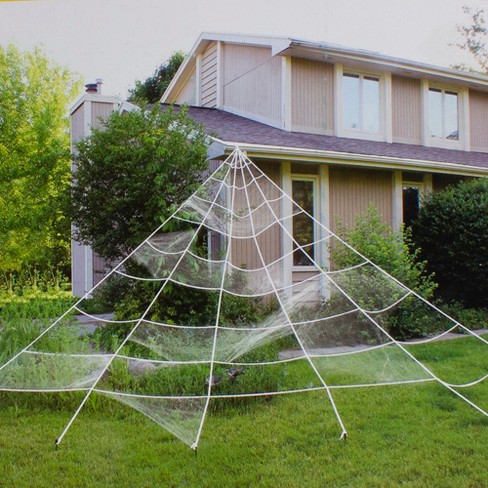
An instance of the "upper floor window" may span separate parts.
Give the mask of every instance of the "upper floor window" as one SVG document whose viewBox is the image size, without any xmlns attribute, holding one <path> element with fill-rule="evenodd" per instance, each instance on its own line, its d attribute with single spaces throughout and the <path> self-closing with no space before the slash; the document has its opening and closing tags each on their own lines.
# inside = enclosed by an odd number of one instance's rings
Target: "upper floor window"
<svg viewBox="0 0 488 488">
<path fill-rule="evenodd" d="M 342 90 L 343 96 L 343 127 L 347 130 L 356 130 L 364 132 L 377 133 L 380 131 L 380 81 L 378 77 L 360 74 L 344 73 L 343 78 Z"/>
<path fill-rule="evenodd" d="M 458 101 L 458 94 L 453 91 L 430 87 L 428 95 L 429 117 L 429 135 L 431 138 L 455 141 L 459 141 L 459 124 Z"/>
</svg>

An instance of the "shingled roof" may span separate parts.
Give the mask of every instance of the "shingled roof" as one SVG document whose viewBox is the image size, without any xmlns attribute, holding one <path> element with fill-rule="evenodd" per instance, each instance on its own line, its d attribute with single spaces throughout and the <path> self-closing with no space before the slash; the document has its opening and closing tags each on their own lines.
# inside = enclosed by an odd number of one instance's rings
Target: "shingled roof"
<svg viewBox="0 0 488 488">
<path fill-rule="evenodd" d="M 376 157 L 398 159 L 409 161 L 422 161 L 452 165 L 452 164 L 474 169 L 476 168 L 488 170 L 488 153 L 474 152 L 429 147 L 409 144 L 380 142 L 285 131 L 219 109 L 195 107 L 190 107 L 188 113 L 196 121 L 201 122 L 209 133 L 225 143 L 247 145 L 252 144 L 261 146 L 280 147 L 283 151 L 297 149 L 331 152 L 343 154 L 345 159 L 350 155 L 366 155 Z"/>
</svg>

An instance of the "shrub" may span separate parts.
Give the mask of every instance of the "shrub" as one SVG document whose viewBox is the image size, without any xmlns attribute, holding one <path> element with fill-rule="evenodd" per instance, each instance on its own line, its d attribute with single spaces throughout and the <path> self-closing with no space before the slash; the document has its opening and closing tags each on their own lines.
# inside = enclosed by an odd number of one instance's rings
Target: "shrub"
<svg viewBox="0 0 488 488">
<path fill-rule="evenodd" d="M 439 286 L 437 293 L 445 302 L 458 301 L 468 307 L 488 307 L 488 181 L 484 179 L 476 179 L 451 186 L 442 191 L 430 194 L 425 200 L 420 210 L 418 217 L 412 224 L 414 242 L 421 248 L 421 257 L 428 262 L 428 271 L 435 273 Z"/>
<path fill-rule="evenodd" d="M 374 206 L 370 206 L 366 212 L 357 216 L 355 226 L 351 229 L 347 229 L 339 224 L 338 235 L 357 251 L 409 288 L 415 291 L 425 298 L 431 298 L 437 285 L 433 280 L 433 275 L 426 272 L 426 262 L 419 259 L 419 250 L 413 247 L 409 229 L 403 229 L 395 233 L 386 223 L 382 222 L 381 217 Z M 420 311 L 416 300 L 408 299 L 402 302 L 389 317 L 384 326 L 396 339 L 404 339 L 421 335 L 435 325 L 430 323 L 426 324 L 424 320 L 424 313 Z M 382 275 L 376 274 L 366 270 L 345 278 L 354 281 L 347 284 L 350 288 L 367 286 L 371 293 L 365 291 L 358 293 L 360 302 L 368 301 L 372 303 L 359 303 L 365 308 L 376 308 L 375 300 L 380 296 L 380 303 L 387 300 L 394 301 L 396 285 L 388 287 L 388 283 Z M 331 259 L 335 267 L 339 269 L 357 264 L 360 260 L 356 254 L 352 253 L 344 246 L 331 246 Z"/>
</svg>

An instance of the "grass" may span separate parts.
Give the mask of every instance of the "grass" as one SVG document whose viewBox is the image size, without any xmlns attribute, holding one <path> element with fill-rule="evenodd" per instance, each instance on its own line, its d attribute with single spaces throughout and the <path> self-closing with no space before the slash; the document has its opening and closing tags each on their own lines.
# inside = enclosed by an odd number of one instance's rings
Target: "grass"
<svg viewBox="0 0 488 488">
<path fill-rule="evenodd" d="M 69 487 L 213 487 L 279 487 L 481 487 L 488 486 L 487 458 L 488 434 L 488 419 L 438 384 L 430 382 L 413 385 L 333 390 L 333 396 L 349 434 L 348 442 L 338 441 L 340 430 L 325 392 L 309 392 L 235 406 L 228 400 L 216 399 L 219 408 L 213 408 L 206 421 L 197 456 L 184 444 L 139 413 L 111 400 L 95 395 L 84 408 L 57 450 L 54 444 L 81 400 L 80 394 L 46 395 L 4 393 L 0 395 L 0 487 Z M 453 381 L 470 380 L 488 369 L 487 347 L 473 347 L 473 339 L 465 338 L 409 347 L 418 358 Z M 459 391 L 488 410 L 488 380 L 478 386 Z"/>
<path fill-rule="evenodd" d="M 154 487 L 262 487 L 385 486 L 480 487 L 488 485 L 486 466 L 486 446 L 488 442 L 488 421 L 435 384 L 341 391 L 334 394 L 350 434 L 347 444 L 338 440 L 339 431 L 323 394 L 309 393 L 278 398 L 271 402 L 208 417 L 198 455 L 134 411 L 120 407 L 112 407 L 111 412 L 86 410 L 75 423 L 59 449 L 55 451 L 53 442 L 69 419 L 71 412 L 65 410 L 33 409 L 11 406 L 3 410 L 0 417 L 2 459 L 0 463 L 0 478 L 4 486 L 27 487 Z"/>
</svg>

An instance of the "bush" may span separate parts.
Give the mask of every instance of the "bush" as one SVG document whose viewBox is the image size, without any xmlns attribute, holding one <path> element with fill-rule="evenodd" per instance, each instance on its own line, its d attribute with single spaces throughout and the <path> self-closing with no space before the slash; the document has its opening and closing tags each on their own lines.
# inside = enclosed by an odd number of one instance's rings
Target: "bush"
<svg viewBox="0 0 488 488">
<path fill-rule="evenodd" d="M 421 250 L 421 258 L 427 261 L 427 270 L 435 274 L 439 287 L 436 293 L 446 302 L 457 301 L 468 307 L 488 307 L 488 181 L 484 179 L 476 179 L 451 186 L 442 191 L 430 194 L 425 200 L 420 210 L 418 218 L 412 223 L 413 239 L 415 243 Z"/>
<path fill-rule="evenodd" d="M 419 250 L 413 248 L 409 230 L 405 229 L 395 232 L 384 222 L 374 206 L 370 206 L 367 212 L 357 216 L 354 228 L 347 229 L 340 225 L 337 234 L 356 250 L 406 286 L 427 299 L 431 297 L 437 285 L 433 280 L 433 275 L 426 272 L 426 262 L 419 260 Z M 349 289 L 368 287 L 366 291 L 359 291 L 357 302 L 366 309 L 378 308 L 380 303 L 394 302 L 398 293 L 397 286 L 387 280 L 383 276 L 368 269 L 359 269 L 357 273 L 345 276 Z M 406 299 L 396 307 L 383 326 L 397 339 L 405 339 L 422 335 L 435 325 L 424 321 L 424 312 L 419 310 L 418 300 Z M 331 247 L 331 259 L 335 268 L 340 269 L 358 264 L 362 259 L 343 246 Z"/>
</svg>

